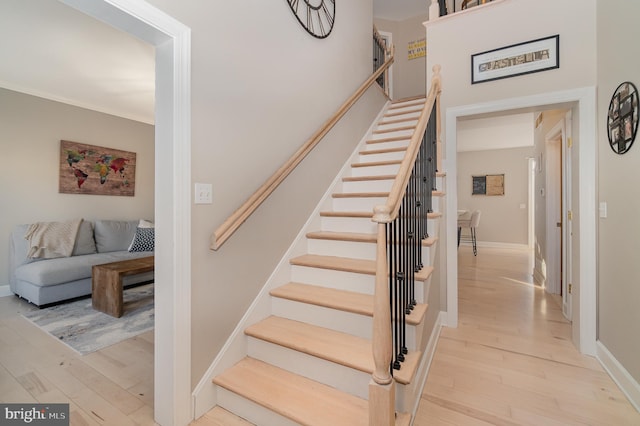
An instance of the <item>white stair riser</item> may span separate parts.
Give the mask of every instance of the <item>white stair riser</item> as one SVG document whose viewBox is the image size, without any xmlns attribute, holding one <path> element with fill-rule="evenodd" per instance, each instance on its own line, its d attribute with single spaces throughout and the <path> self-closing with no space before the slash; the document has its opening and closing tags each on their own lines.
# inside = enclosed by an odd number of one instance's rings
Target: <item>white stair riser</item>
<svg viewBox="0 0 640 426">
<path fill-rule="evenodd" d="M 375 260 L 376 254 L 376 244 L 350 241 L 311 239 L 307 239 L 308 253 L 315 254 L 333 256 L 348 257 L 360 259 L 364 259 Z"/>
<path fill-rule="evenodd" d="M 315 305 L 308 304 L 281 298 L 272 297 L 272 314 L 278 316 L 342 332 L 363 338 L 372 339 L 372 319 L 370 316 L 352 313 Z M 407 325 L 406 336 L 407 346 L 409 350 L 416 350 L 416 327 L 411 325 Z M 424 287 L 421 283 L 416 286 L 416 291 Z"/>
<path fill-rule="evenodd" d="M 309 267 L 292 265 L 292 273 L 291 280 L 294 282 L 316 285 L 329 288 L 340 289 L 368 294 L 373 294 L 375 283 L 375 277 L 371 275 Z"/>
<path fill-rule="evenodd" d="M 338 198 L 333 198 L 332 203 L 333 211 L 369 211 L 373 212 L 374 206 L 383 205 L 387 203 L 387 197 L 352 197 L 344 198 L 340 197 Z"/>
<path fill-rule="evenodd" d="M 371 374 L 348 367 L 291 349 L 254 338 L 248 337 L 248 355 L 281 368 L 330 386 L 350 394 L 368 400 L 368 384 L 371 379 Z"/>
<path fill-rule="evenodd" d="M 365 145 L 364 150 L 378 150 L 382 149 L 403 148 L 407 148 L 409 145 L 410 137 L 399 140 L 382 142 L 368 143 Z M 381 139 L 380 137 L 375 140 Z"/>
<path fill-rule="evenodd" d="M 360 177 L 365 176 L 395 175 L 399 172 L 400 166 L 401 165 L 400 164 L 382 165 L 367 166 L 357 167 L 351 167 L 351 176 L 356 176 Z"/>
<path fill-rule="evenodd" d="M 403 160 L 405 155 L 406 151 L 395 151 L 393 152 L 388 152 L 372 154 L 359 154 L 358 159 L 359 162 L 369 162 L 388 161 L 399 160 L 399 161 Z"/>
<path fill-rule="evenodd" d="M 305 284 L 309 284 L 329 288 L 339 289 L 367 294 L 374 294 L 375 282 L 375 276 L 372 275 L 310 267 L 292 265 L 292 272 L 291 281 Z M 420 302 L 424 301 L 424 287 L 421 282 L 417 282 L 415 289 L 416 300 Z"/>
<path fill-rule="evenodd" d="M 367 233 L 376 233 L 377 228 L 377 224 L 370 219 L 372 218 L 334 217 L 321 217 L 321 230 L 326 231 L 344 232 Z"/>
<path fill-rule="evenodd" d="M 372 338 L 372 318 L 368 316 L 300 302 L 276 297 L 272 297 L 272 314 L 278 316 L 342 332 L 364 338 Z"/>
<path fill-rule="evenodd" d="M 241 417 L 254 424 L 262 426 L 300 426 L 298 423 L 288 419 L 252 401 L 219 386 L 217 388 L 217 404 L 223 408 Z"/>
<path fill-rule="evenodd" d="M 394 181 L 391 179 L 386 179 L 384 180 L 376 180 L 354 181 L 347 181 L 342 183 L 342 192 L 390 192 Z"/>
</svg>

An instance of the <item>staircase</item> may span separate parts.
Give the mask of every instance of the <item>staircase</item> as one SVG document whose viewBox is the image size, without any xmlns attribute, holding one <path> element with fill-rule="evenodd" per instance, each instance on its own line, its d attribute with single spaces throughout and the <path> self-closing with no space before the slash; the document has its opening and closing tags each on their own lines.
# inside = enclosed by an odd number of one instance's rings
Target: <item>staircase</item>
<svg viewBox="0 0 640 426">
<path fill-rule="evenodd" d="M 368 391 L 374 367 L 371 338 L 376 261 L 376 224 L 371 221 L 374 205 L 384 205 L 425 101 L 419 98 L 392 103 L 378 122 L 369 139 L 364 141 L 349 171 L 341 178 L 319 216 L 308 222 L 315 228 L 306 234 L 306 251 L 289 259 L 290 279 L 269 291 L 270 314 L 245 328 L 246 356 L 213 378 L 218 407 L 259 426 L 314 425 L 369 425 Z M 430 331 L 425 332 L 424 321 L 428 307 L 429 279 L 434 267 L 426 266 L 416 276 L 416 298 L 419 303 L 407 318 L 407 344 L 409 351 L 401 369 L 393 371 L 396 384 L 396 425 L 410 425 L 411 412 L 419 397 L 421 385 L 416 375 L 424 363 L 423 350 Z M 430 237 L 422 242 L 425 248 L 435 246 L 439 213 L 429 213 Z M 425 265 L 431 265 L 434 255 L 428 248 L 423 256 Z M 434 212 L 438 207 L 438 197 L 434 197 Z M 433 195 L 442 196 L 443 192 L 435 191 Z"/>
</svg>

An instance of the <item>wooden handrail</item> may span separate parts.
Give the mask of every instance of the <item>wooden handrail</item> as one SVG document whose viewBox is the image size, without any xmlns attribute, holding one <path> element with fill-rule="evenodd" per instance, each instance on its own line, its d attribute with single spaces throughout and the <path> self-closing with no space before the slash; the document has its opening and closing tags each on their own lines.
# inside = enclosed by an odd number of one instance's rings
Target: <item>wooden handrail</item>
<svg viewBox="0 0 640 426">
<path fill-rule="evenodd" d="M 337 123 L 376 80 L 379 76 L 389 68 L 394 60 L 392 50 L 391 55 L 387 58 L 382 66 L 365 81 L 315 133 L 255 192 L 230 216 L 217 228 L 211 238 L 211 250 L 218 250 L 224 243 L 273 192 L 296 167 L 313 149 L 320 141 Z"/>
<path fill-rule="evenodd" d="M 411 139 L 405 156 L 402 162 L 385 205 L 377 206 L 374 209 L 373 221 L 380 223 L 389 223 L 397 217 L 401 202 L 411 174 L 418 152 L 432 109 L 435 107 L 437 98 L 441 90 L 440 65 L 434 65 L 433 70 L 432 84 L 424 106 L 421 113 L 413 135 Z"/>
</svg>

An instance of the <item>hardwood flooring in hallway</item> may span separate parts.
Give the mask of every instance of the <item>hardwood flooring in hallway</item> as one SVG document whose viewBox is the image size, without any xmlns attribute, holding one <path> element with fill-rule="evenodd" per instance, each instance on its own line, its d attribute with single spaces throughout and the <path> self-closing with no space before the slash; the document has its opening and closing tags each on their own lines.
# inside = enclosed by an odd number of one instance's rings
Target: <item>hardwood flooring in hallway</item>
<svg viewBox="0 0 640 426">
<path fill-rule="evenodd" d="M 640 425 L 640 416 L 595 358 L 581 355 L 571 342 L 571 325 L 563 316 L 559 297 L 550 295 L 531 283 L 532 257 L 529 251 L 480 248 L 475 258 L 469 247 L 462 246 L 459 251 L 459 326 L 455 329 L 443 327 L 414 424 L 418 426 L 447 425 L 532 425 L 541 426 L 564 425 Z"/>
</svg>

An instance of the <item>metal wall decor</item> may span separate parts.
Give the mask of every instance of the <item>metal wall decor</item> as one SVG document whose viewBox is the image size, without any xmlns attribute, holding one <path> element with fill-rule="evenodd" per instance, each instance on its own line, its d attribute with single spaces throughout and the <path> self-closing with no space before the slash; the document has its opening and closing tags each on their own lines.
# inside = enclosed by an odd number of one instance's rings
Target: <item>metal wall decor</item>
<svg viewBox="0 0 640 426">
<path fill-rule="evenodd" d="M 296 18 L 305 30 L 314 37 L 321 39 L 328 37 L 333 28 L 335 20 L 335 4 L 336 0 L 287 0 L 290 7 Z"/>
<path fill-rule="evenodd" d="M 630 82 L 623 82 L 618 86 L 613 95 L 610 102 L 607 119 L 608 138 L 611 149 L 618 154 L 624 154 L 629 150 L 635 140 L 638 124 L 638 92 L 636 86 Z"/>
</svg>

